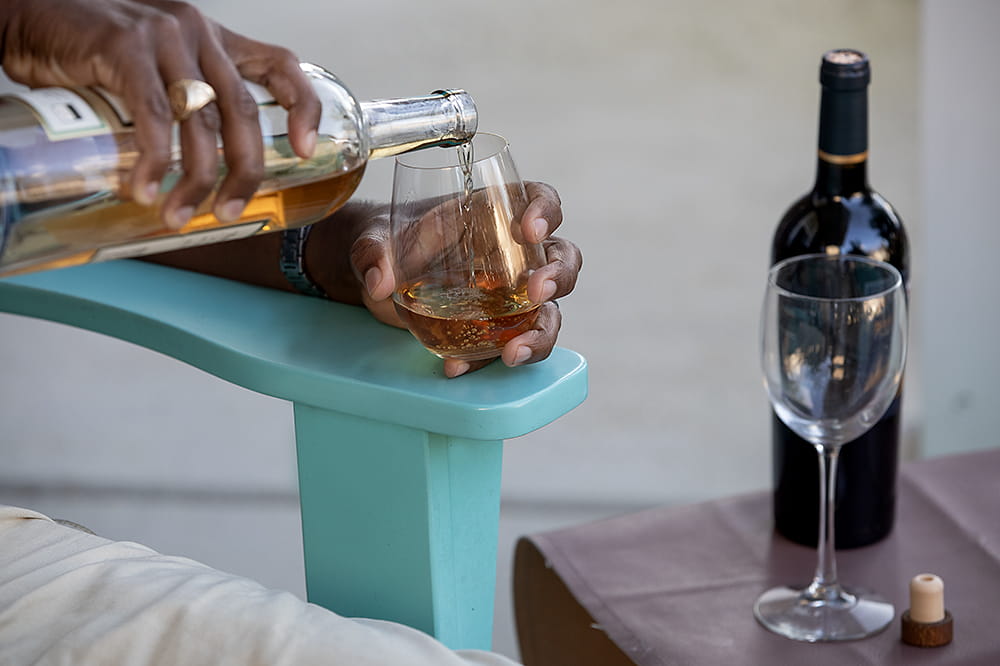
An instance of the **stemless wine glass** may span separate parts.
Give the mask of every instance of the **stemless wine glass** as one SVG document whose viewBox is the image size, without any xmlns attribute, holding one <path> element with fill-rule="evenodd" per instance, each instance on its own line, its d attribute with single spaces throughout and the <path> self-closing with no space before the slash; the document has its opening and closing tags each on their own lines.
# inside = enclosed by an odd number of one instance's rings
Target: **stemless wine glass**
<svg viewBox="0 0 1000 666">
<path fill-rule="evenodd" d="M 839 447 L 870 429 L 885 412 L 898 390 L 905 359 L 907 321 L 906 298 L 900 273 L 889 264 L 858 256 L 813 254 L 791 258 L 774 265 L 769 272 L 762 317 L 762 363 L 768 396 L 782 422 L 815 447 L 818 454 L 821 492 L 817 567 L 811 584 L 803 590 L 781 587 L 770 589 L 757 599 L 753 613 L 765 627 L 789 638 L 810 642 L 848 640 L 866 637 L 886 628 L 894 616 L 893 606 L 873 593 L 843 588 L 837 578 L 834 543 L 834 497 Z"/>
<path fill-rule="evenodd" d="M 396 311 L 412 333 L 427 349 L 441 357 L 471 361 L 498 357 L 507 342 L 533 327 L 540 304 L 528 300 L 527 284 L 530 273 L 544 265 L 545 257 L 541 244 L 525 242 L 519 223 L 528 203 L 525 188 L 518 175 L 506 139 L 494 134 L 478 133 L 471 142 L 452 149 L 429 149 L 396 157 L 390 218 L 392 258 L 397 287 L 393 297 Z"/>
</svg>

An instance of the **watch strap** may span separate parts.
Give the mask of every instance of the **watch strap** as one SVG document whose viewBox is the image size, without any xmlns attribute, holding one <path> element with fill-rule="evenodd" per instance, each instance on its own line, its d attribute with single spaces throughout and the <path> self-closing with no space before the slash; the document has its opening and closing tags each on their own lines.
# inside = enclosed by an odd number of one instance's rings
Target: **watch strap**
<svg viewBox="0 0 1000 666">
<path fill-rule="evenodd" d="M 287 281 L 301 294 L 321 298 L 328 298 L 326 292 L 312 280 L 306 271 L 304 263 L 304 255 L 305 245 L 311 230 L 312 225 L 282 231 L 280 259 L 280 268 Z"/>
</svg>

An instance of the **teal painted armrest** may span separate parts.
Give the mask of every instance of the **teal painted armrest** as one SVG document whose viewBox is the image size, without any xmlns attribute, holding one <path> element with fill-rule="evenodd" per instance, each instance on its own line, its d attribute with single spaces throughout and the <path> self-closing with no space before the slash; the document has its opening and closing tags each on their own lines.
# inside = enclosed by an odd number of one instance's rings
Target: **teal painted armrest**
<svg viewBox="0 0 1000 666">
<path fill-rule="evenodd" d="M 0 311 L 47 319 L 114 336 L 163 353 L 243 387 L 293 402 L 308 600 L 348 616 L 363 616 L 403 622 L 433 635 L 452 647 L 489 649 L 491 638 L 503 440 L 536 430 L 576 407 L 587 395 L 586 363 L 580 355 L 559 347 L 543 362 L 511 370 L 499 363 L 451 381 L 443 376 L 441 361 L 422 348 L 408 332 L 377 323 L 366 310 L 137 261 L 121 261 L 0 279 Z"/>
<path fill-rule="evenodd" d="M 293 402 L 460 437 L 487 440 L 505 439 L 526 434 L 558 418 L 582 402 L 587 394 L 586 363 L 580 355 L 558 347 L 545 362 L 511 370 L 498 363 L 454 381 L 443 377 L 440 360 L 425 351 L 407 332 L 378 323 L 362 308 L 329 302 L 137 261 L 119 261 L 0 279 L 0 310 L 56 321 L 114 336 L 174 357 L 238 385 Z"/>
</svg>

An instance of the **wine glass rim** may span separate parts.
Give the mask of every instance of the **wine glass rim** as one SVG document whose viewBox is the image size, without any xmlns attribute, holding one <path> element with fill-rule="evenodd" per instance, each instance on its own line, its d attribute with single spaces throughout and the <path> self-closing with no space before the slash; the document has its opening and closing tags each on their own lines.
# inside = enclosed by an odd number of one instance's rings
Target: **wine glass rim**
<svg viewBox="0 0 1000 666">
<path fill-rule="evenodd" d="M 493 158 L 509 148 L 509 142 L 505 137 L 497 133 L 477 131 L 468 142 L 473 142 L 480 137 L 496 140 L 496 146 L 492 149 L 483 153 L 474 152 L 471 164 L 476 164 Z M 395 159 L 397 166 L 402 166 L 409 169 L 433 171 L 440 171 L 453 170 L 461 167 L 460 163 L 440 165 L 425 165 L 417 163 L 413 160 L 420 160 L 422 151 L 414 151 L 397 155 Z"/>
<path fill-rule="evenodd" d="M 849 254 L 810 253 L 787 258 L 773 265 L 768 271 L 768 283 L 775 292 L 781 295 L 806 300 L 822 302 L 857 302 L 880 298 L 902 287 L 903 282 L 902 275 L 896 267 L 886 262 L 866 256 Z M 804 261 L 822 259 L 830 261 L 848 261 L 865 264 L 887 271 L 892 277 L 892 283 L 883 289 L 870 294 L 846 297 L 817 296 L 799 293 L 778 285 L 776 279 L 781 270 L 787 265 Z"/>
</svg>

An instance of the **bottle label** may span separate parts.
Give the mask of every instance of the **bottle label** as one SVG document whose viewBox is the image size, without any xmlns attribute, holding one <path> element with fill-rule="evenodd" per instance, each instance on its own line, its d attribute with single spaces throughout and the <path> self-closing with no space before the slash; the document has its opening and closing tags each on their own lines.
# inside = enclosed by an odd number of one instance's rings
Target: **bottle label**
<svg viewBox="0 0 1000 666">
<path fill-rule="evenodd" d="M 130 128 L 133 124 L 132 116 L 124 104 L 120 97 L 111 93 L 104 89 L 99 87 L 93 89 L 112 109 L 117 116 L 117 119 L 122 126 Z"/>
<path fill-rule="evenodd" d="M 49 139 L 54 141 L 112 133 L 116 128 L 98 114 L 87 100 L 74 90 L 63 88 L 53 87 L 14 92 L 8 94 L 29 106 L 38 118 Z M 98 87 L 92 89 L 113 111 L 120 127 L 130 127 L 134 124 L 132 116 L 120 97 Z M 265 87 L 245 80 L 248 92 L 259 107 L 277 105 L 276 100 Z"/>
<path fill-rule="evenodd" d="M 115 260 L 183 249 L 198 246 L 247 238 L 254 235 L 261 230 L 267 221 L 263 220 L 256 222 L 222 228 L 190 233 L 174 236 L 137 241 L 99 249 L 94 255 L 91 261 L 96 262 Z"/>
<path fill-rule="evenodd" d="M 244 80 L 244 84 L 247 90 L 258 106 L 271 105 L 276 105 L 277 103 L 275 99 L 268 89 L 263 86 L 253 82 Z"/>
<path fill-rule="evenodd" d="M 60 140 L 111 133 L 111 127 L 99 116 L 85 99 L 72 90 L 61 88 L 42 88 L 33 90 L 16 92 L 11 95 L 29 106 L 39 119 L 50 139 Z"/>
</svg>

